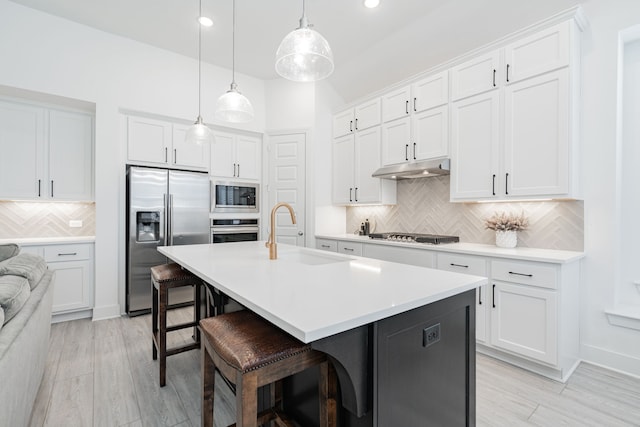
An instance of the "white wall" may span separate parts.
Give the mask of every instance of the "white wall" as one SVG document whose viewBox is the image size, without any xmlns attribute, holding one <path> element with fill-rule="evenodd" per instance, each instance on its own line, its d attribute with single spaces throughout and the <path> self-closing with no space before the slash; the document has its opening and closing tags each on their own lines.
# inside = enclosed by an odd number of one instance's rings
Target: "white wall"
<svg viewBox="0 0 640 427">
<path fill-rule="evenodd" d="M 0 0 L 0 53 L 3 65 L 0 69 L 0 85 L 19 88 L 87 101 L 95 104 L 96 110 L 95 158 L 96 218 L 96 278 L 94 318 L 118 316 L 123 309 L 124 275 L 118 272 L 123 269 L 123 242 L 125 147 L 119 128 L 119 109 L 135 110 L 193 121 L 197 115 L 197 61 L 103 32 L 27 8 L 5 0 Z M 203 64 L 203 92 L 202 114 L 206 122 L 220 124 L 212 120 L 217 97 L 228 89 L 231 76 L 229 70 Z M 245 129 L 263 132 L 265 124 L 264 82 L 238 74 L 236 79 L 242 92 L 252 101 L 257 117 Z"/>
<path fill-rule="evenodd" d="M 585 200 L 585 251 L 587 255 L 583 264 L 583 280 L 581 284 L 581 352 L 583 359 L 640 375 L 640 331 L 609 325 L 604 311 L 616 306 L 616 285 L 620 279 L 618 258 L 621 236 L 616 233 L 619 216 L 617 200 L 618 187 L 618 155 L 616 142 L 617 132 L 618 39 L 620 31 L 640 23 L 640 3 L 636 0 L 588 0 L 583 5 L 591 26 L 583 35 L 582 52 L 582 147 L 583 185 Z"/>
</svg>

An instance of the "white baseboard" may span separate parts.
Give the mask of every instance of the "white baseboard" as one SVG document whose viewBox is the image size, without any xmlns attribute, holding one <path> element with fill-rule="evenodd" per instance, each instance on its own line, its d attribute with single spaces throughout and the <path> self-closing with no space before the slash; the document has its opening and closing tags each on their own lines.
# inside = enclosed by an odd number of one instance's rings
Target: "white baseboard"
<svg viewBox="0 0 640 427">
<path fill-rule="evenodd" d="M 92 318 L 92 309 L 87 309 L 89 310 L 85 310 L 56 314 L 52 314 L 52 324 L 57 323 L 75 320 L 87 318 Z"/>
<path fill-rule="evenodd" d="M 582 359 L 586 362 L 601 366 L 612 370 L 636 377 L 640 377 L 640 358 L 624 354 L 613 352 L 612 351 L 589 345 L 581 345 L 581 353 Z"/>
<path fill-rule="evenodd" d="M 120 305 L 115 303 L 114 305 L 95 307 L 93 310 L 93 321 L 110 319 L 111 318 L 116 318 L 121 316 Z"/>
</svg>

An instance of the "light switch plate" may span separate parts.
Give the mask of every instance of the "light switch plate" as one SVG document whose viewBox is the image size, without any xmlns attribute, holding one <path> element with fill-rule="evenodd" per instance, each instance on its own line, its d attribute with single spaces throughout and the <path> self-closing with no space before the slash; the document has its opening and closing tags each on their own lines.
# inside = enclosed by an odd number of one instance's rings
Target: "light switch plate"
<svg viewBox="0 0 640 427">
<path fill-rule="evenodd" d="M 81 220 L 70 220 L 69 223 L 69 227 L 78 228 L 82 227 L 83 225 L 83 221 Z"/>
</svg>

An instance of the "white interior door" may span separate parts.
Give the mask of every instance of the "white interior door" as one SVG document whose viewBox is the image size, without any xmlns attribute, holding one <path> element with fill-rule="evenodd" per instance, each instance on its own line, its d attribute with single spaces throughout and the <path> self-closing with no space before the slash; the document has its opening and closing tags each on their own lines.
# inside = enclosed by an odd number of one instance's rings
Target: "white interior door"
<svg viewBox="0 0 640 427">
<path fill-rule="evenodd" d="M 280 208 L 276 215 L 276 242 L 301 246 L 305 246 L 306 202 L 305 192 L 306 178 L 305 159 L 306 133 L 286 133 L 270 134 L 268 140 L 269 171 L 268 192 L 268 201 L 266 217 L 270 221 L 270 210 L 276 203 L 285 202 L 291 205 L 295 211 L 297 224 L 293 225 L 287 208 Z M 270 227 L 267 222 L 266 227 Z"/>
</svg>

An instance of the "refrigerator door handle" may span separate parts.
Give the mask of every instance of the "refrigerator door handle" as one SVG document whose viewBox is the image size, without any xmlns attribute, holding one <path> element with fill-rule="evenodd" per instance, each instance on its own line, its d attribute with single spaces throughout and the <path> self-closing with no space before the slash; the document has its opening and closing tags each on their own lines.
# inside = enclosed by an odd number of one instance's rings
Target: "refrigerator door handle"
<svg viewBox="0 0 640 427">
<path fill-rule="evenodd" d="M 168 218 L 169 232 L 168 237 L 170 246 L 173 246 L 173 194 L 169 194 L 169 203 L 168 212 L 169 220 Z"/>
</svg>

